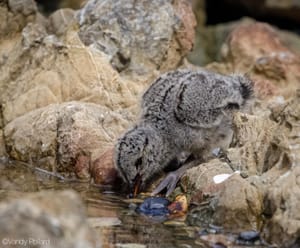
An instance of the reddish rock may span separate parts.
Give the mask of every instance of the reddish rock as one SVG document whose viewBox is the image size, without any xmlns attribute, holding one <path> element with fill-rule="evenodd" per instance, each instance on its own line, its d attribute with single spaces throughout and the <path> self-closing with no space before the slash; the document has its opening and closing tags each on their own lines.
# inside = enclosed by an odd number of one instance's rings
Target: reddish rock
<svg viewBox="0 0 300 248">
<path fill-rule="evenodd" d="M 183 51 L 183 52 L 187 53 L 188 52 L 193 48 L 195 36 L 195 29 L 197 24 L 195 16 L 193 12 L 192 7 L 189 1 L 175 0 L 174 3 L 173 2 L 176 14 L 180 17 L 182 24 L 180 29 L 176 32 L 176 36 L 178 39 L 182 47 Z"/>
<path fill-rule="evenodd" d="M 289 96 L 299 87 L 300 69 L 300 60 L 299 55 L 295 53 L 287 47 L 281 39 L 279 33 L 269 25 L 264 23 L 254 22 L 256 23 L 245 23 L 237 26 L 231 33 L 222 48 L 222 55 L 227 68 L 231 72 L 240 72 L 247 73 L 252 77 L 255 82 L 255 90 L 259 98 L 263 98 L 277 94 L 281 94 L 285 96 Z M 225 66 L 215 65 L 211 68 L 218 70 L 219 68 L 223 70 Z"/>
<path fill-rule="evenodd" d="M 86 179 L 90 178 L 90 156 L 89 156 L 82 154 L 76 158 L 76 160 L 74 170 L 77 177 L 82 179 Z"/>
<path fill-rule="evenodd" d="M 113 156 L 114 149 L 112 148 L 106 151 L 97 159 L 93 162 L 91 170 L 91 174 L 96 184 L 102 184 L 106 185 L 106 184 L 110 185 L 114 185 L 118 178 L 118 172 L 115 167 L 114 165 Z"/>
</svg>

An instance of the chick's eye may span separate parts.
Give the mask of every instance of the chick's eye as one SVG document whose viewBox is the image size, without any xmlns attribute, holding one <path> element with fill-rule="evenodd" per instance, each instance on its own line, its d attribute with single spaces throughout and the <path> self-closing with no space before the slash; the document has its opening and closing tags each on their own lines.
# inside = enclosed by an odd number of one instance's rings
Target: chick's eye
<svg viewBox="0 0 300 248">
<path fill-rule="evenodd" d="M 226 108 L 231 110 L 238 109 L 240 108 L 238 104 L 236 103 L 228 103 L 226 107 Z"/>
<path fill-rule="evenodd" d="M 140 165 L 142 164 L 142 158 L 141 157 L 137 159 L 135 163 L 135 167 L 137 168 L 141 166 Z"/>
</svg>

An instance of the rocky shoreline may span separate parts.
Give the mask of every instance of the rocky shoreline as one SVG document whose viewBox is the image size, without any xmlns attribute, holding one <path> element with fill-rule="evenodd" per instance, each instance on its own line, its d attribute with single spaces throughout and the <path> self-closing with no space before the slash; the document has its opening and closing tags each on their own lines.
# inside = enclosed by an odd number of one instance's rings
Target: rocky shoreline
<svg viewBox="0 0 300 248">
<path fill-rule="evenodd" d="M 90 1 L 79 10 L 59 9 L 47 18 L 40 14 L 34 0 L 7 0 L 0 3 L 0 123 L 0 156 L 32 164 L 40 168 L 69 177 L 75 177 L 101 184 L 113 184 L 118 179 L 112 160 L 112 147 L 121 133 L 133 124 L 139 112 L 140 96 L 157 76 L 167 71 L 183 67 L 195 70 L 201 67 L 188 62 L 202 63 L 205 68 L 221 73 L 247 73 L 255 83 L 256 100 L 250 114 L 236 114 L 234 121 L 235 136 L 227 155 L 231 165 L 221 159 L 215 159 L 189 170 L 177 190 L 188 195 L 193 209 L 187 216 L 196 214 L 207 223 L 221 226 L 233 232 L 248 230 L 258 231 L 269 244 L 285 247 L 298 247 L 300 240 L 299 208 L 300 204 L 300 133 L 300 37 L 273 27 L 268 24 L 246 19 L 225 25 L 205 27 L 202 20 L 203 11 L 200 7 L 195 16 L 188 0 L 176 1 L 161 0 L 152 2 L 128 0 L 111 4 L 106 0 Z M 231 168 L 242 172 L 233 176 L 217 186 L 212 180 L 215 175 L 233 172 Z M 5 202 L 0 207 L 0 215 L 7 215 L 8 204 L 18 204 Z M 211 215 L 206 215 L 202 205 L 207 200 Z M 214 39 L 214 47 L 208 48 L 204 38 Z M 215 54 L 207 59 L 206 54 Z M 97 247 L 91 242 L 89 247 Z M 194 52 L 189 52 L 194 45 Z"/>
</svg>

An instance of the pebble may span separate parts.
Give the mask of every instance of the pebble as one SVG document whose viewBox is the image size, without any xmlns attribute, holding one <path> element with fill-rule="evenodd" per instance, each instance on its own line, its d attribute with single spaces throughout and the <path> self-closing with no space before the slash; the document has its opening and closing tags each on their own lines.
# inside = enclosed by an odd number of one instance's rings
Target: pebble
<svg viewBox="0 0 300 248">
<path fill-rule="evenodd" d="M 163 216 L 169 214 L 168 206 L 170 203 L 166 198 L 158 197 L 148 197 L 150 198 L 146 198 L 144 201 L 137 209 L 138 212 L 146 215 L 153 216 Z"/>
<path fill-rule="evenodd" d="M 260 237 L 259 232 L 255 231 L 243 231 L 245 232 L 241 232 L 239 235 L 238 239 L 244 241 L 246 241 L 255 242 L 255 241 L 260 239 Z"/>
</svg>

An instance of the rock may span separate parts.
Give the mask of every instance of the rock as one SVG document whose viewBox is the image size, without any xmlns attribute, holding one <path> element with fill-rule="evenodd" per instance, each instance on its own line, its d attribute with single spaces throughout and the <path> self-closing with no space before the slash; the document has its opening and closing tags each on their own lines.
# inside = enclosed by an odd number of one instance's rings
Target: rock
<svg viewBox="0 0 300 248">
<path fill-rule="evenodd" d="M 10 199 L 0 203 L 0 239 L 3 245 L 9 247 L 17 246 L 40 247 L 44 246 L 49 247 L 100 247 L 101 245 L 99 238 L 88 224 L 83 204 L 78 194 L 70 190 L 64 191 L 44 191 L 29 194 L 17 199 Z M 14 243 L 16 242 L 24 242 L 22 243 Z"/>
<path fill-rule="evenodd" d="M 59 4 L 59 7 L 62 8 L 67 8 L 78 9 L 83 6 L 86 1 L 87 0 L 61 0 Z"/>
<path fill-rule="evenodd" d="M 18 32 L 19 32 L 25 27 L 27 23 L 35 21 L 37 17 L 37 8 L 36 4 L 34 0 L 5 0 L 0 2 L 0 24 L 1 22 L 0 29 L 0 36 L 2 39 L 0 43 L 4 42 L 4 39 L 11 38 Z"/>
<path fill-rule="evenodd" d="M 215 225 L 221 225 L 228 230 L 236 231 L 239 230 L 245 230 L 254 228 L 258 231 L 262 221 L 258 218 L 261 216 L 262 210 L 263 197 L 261 191 L 242 178 L 240 175 L 234 175 L 224 182 L 224 187 L 220 191 L 214 207 L 215 207 L 215 211 L 212 218 Z"/>
<path fill-rule="evenodd" d="M 92 103 L 74 102 L 67 102 L 62 104 L 53 104 L 46 107 L 35 110 L 13 120 L 5 127 L 4 132 L 5 139 L 9 156 L 17 160 L 28 162 L 34 162 L 36 166 L 52 171 L 73 173 L 75 169 L 79 176 L 87 175 L 87 171 L 91 170 L 83 166 L 88 166 L 103 154 L 107 149 L 111 147 L 118 136 L 129 125 L 129 120 L 125 117 L 104 107 Z M 81 173 L 86 169 L 86 173 Z"/>
<path fill-rule="evenodd" d="M 198 23 L 196 31 L 195 43 L 192 51 L 188 55 L 188 60 L 194 64 L 201 66 L 206 66 L 208 63 L 210 67 L 214 68 L 216 64 L 215 62 L 222 62 L 224 58 L 224 43 L 227 44 L 229 35 L 236 27 L 243 26 L 252 25 L 260 22 L 257 22 L 253 19 L 248 17 L 244 17 L 240 19 L 240 20 L 212 25 L 205 26 Z M 272 25 L 272 29 L 276 32 L 285 47 L 286 46 L 293 53 L 300 53 L 300 40 L 299 35 L 285 30 L 279 29 Z M 227 67 L 224 73 L 230 73 L 234 72 L 234 68 L 229 64 L 227 64 Z M 218 66 L 219 72 L 222 72 L 220 63 Z M 200 7 L 200 16 L 202 13 L 203 7 Z"/>
<path fill-rule="evenodd" d="M 7 156 L 5 145 L 5 143 L 3 135 L 3 131 L 0 127 L 0 158 L 3 157 Z"/>
<path fill-rule="evenodd" d="M 111 67 L 103 53 L 84 46 L 81 42 L 76 32 L 71 31 L 64 37 L 64 41 L 59 40 L 55 35 L 48 35 L 44 27 L 38 24 L 31 24 L 26 26 L 22 33 L 22 40 L 20 40 L 9 55 L 3 66 L 0 69 L 0 96 L 2 107 L 4 125 L 16 118 L 32 110 L 43 107 L 53 103 L 58 103 L 74 100 L 88 102 L 93 102 L 108 107 L 113 110 L 122 109 L 131 109 L 129 112 L 133 111 L 137 103 L 137 95 L 144 90 L 145 83 L 138 83 L 121 79 L 116 71 Z"/>
<path fill-rule="evenodd" d="M 276 30 L 269 25 L 264 23 L 254 22 L 256 23 L 242 24 L 236 27 L 230 34 L 227 40 L 222 47 L 223 64 L 219 64 L 213 63 L 207 67 L 219 71 L 236 72 L 241 72 L 248 73 L 255 82 L 255 89 L 257 96 L 263 99 L 268 96 L 272 96 L 276 94 L 280 94 L 286 97 L 291 96 L 299 86 L 298 77 L 299 79 L 300 60 L 299 56 L 290 49 L 284 44 Z"/>
<path fill-rule="evenodd" d="M 239 234 L 238 239 L 242 241 L 246 241 L 253 242 L 260 239 L 260 237 L 259 232 L 255 231 L 244 231 Z"/>
<path fill-rule="evenodd" d="M 269 103 L 269 107 L 271 111 L 271 118 L 279 124 L 282 130 L 283 130 L 288 141 L 290 151 L 290 155 L 293 161 L 293 165 L 300 164 L 300 146 L 299 148 L 300 140 L 300 135 L 299 137 L 300 129 L 299 123 L 300 109 L 300 90 L 295 92 L 294 96 L 287 101 L 285 101 L 280 98 L 276 101 Z"/>
<path fill-rule="evenodd" d="M 286 136 L 285 136 L 282 128 L 275 122 L 271 120 L 265 115 L 250 115 L 239 113 L 234 116 L 233 122 L 234 134 L 234 148 L 228 149 L 228 157 L 233 167 L 239 170 L 246 172 L 248 176 L 251 175 L 261 175 L 270 169 L 274 166 L 278 168 L 289 168 L 292 164 L 292 159 L 290 153 L 289 145 Z"/>
<path fill-rule="evenodd" d="M 264 212 L 267 218 L 266 220 L 266 224 L 263 230 L 263 237 L 270 243 L 278 245 L 280 247 L 296 247 L 299 245 L 300 229 L 300 221 L 299 223 L 300 216 L 299 207 L 300 201 L 299 197 L 300 193 L 300 166 L 294 166 L 291 170 L 277 179 L 269 189 L 265 198 L 265 208 Z"/>
<path fill-rule="evenodd" d="M 75 25 L 76 21 L 75 16 L 75 11 L 71 9 L 67 8 L 63 9 L 60 9 L 56 11 L 49 16 L 49 27 L 48 27 L 51 32 L 58 36 L 62 36 L 63 35 L 67 32 L 71 25 Z"/>
<path fill-rule="evenodd" d="M 272 181 L 277 177 L 283 174 L 292 166 L 293 160 L 284 128 L 280 127 L 275 121 L 268 119 L 267 111 L 263 114 L 251 115 L 239 113 L 235 115 L 233 121 L 234 135 L 234 139 L 232 143 L 232 148 L 228 149 L 227 156 L 231 166 L 236 170 L 239 170 L 249 178 L 244 179 L 238 174 L 233 175 L 223 182 L 219 184 L 213 183 L 213 176 L 221 174 L 230 174 L 233 172 L 227 164 L 216 159 L 188 170 L 186 174 L 190 186 L 187 192 L 192 192 L 192 203 L 200 204 L 206 200 L 210 204 L 204 209 L 200 206 L 196 217 L 205 222 L 217 225 L 221 225 L 229 230 L 236 231 L 248 230 L 254 228 L 258 231 L 262 223 L 260 217 L 263 210 L 263 199 L 266 191 Z M 210 216 L 208 220 L 203 220 L 203 212 Z"/>
<path fill-rule="evenodd" d="M 106 151 L 98 158 L 93 162 L 91 170 L 92 177 L 94 178 L 94 182 L 97 184 L 107 185 L 115 185 L 118 179 L 118 172 L 114 164 L 113 154 L 115 149 L 111 148 Z"/>
<path fill-rule="evenodd" d="M 224 163 L 216 159 L 215 159 L 208 162 L 192 168 L 188 170 L 185 174 L 185 177 L 186 175 L 189 186 L 189 187 L 192 193 L 192 199 L 195 198 L 195 201 L 192 202 L 195 203 L 200 203 L 203 199 L 199 196 L 199 192 L 202 196 L 204 194 L 208 196 L 209 195 L 214 193 L 214 187 L 209 186 L 214 185 L 213 178 L 216 175 L 224 173 L 232 173 L 232 170 L 227 163 Z"/>
<path fill-rule="evenodd" d="M 137 209 L 137 211 L 138 213 L 150 216 L 165 216 L 169 214 L 169 211 L 168 206 L 170 203 L 168 200 L 168 199 L 160 197 L 148 197 L 141 203 Z"/>
<path fill-rule="evenodd" d="M 113 67 L 123 74 L 133 74 L 142 75 L 150 73 L 154 70 L 159 70 L 164 71 L 176 68 L 192 46 L 194 37 L 194 29 L 196 22 L 189 1 L 174 1 L 173 6 L 170 0 L 149 1 L 145 0 L 139 1 L 130 0 L 113 2 L 104 0 L 94 1 L 90 0 L 80 11 L 77 16 L 80 26 L 79 34 L 81 39 L 86 46 L 93 46 L 107 54 Z"/>
</svg>

